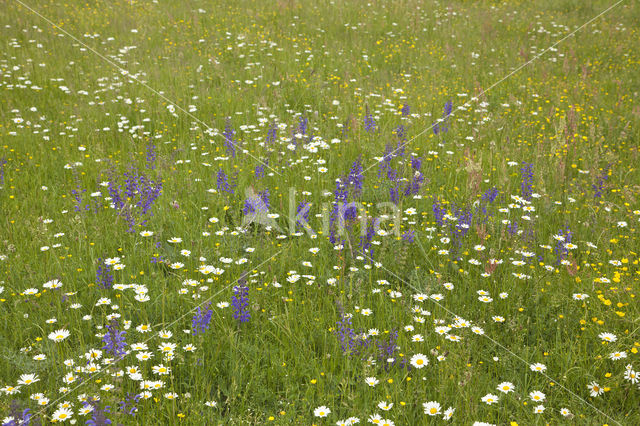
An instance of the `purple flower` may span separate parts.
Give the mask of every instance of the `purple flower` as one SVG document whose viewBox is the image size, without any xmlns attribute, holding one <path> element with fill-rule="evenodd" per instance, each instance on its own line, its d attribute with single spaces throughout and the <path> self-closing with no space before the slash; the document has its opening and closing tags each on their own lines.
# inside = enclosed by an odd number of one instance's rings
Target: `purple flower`
<svg viewBox="0 0 640 426">
<path fill-rule="evenodd" d="M 246 199 L 244 204 L 243 211 L 243 215 L 256 214 L 260 212 L 266 213 L 269 209 L 269 192 L 267 188 L 263 191 L 258 193 L 257 196 L 252 196 Z"/>
<path fill-rule="evenodd" d="M 108 289 L 112 288 L 114 281 L 111 265 L 106 265 L 100 257 L 98 260 L 98 266 L 96 276 L 97 283 L 101 288 Z"/>
<path fill-rule="evenodd" d="M 610 163 L 604 168 L 603 168 L 602 172 L 597 178 L 597 182 L 591 185 L 594 191 L 594 198 L 602 198 L 604 188 L 604 184 L 608 179 L 610 168 L 611 170 L 612 163 Z"/>
<path fill-rule="evenodd" d="M 416 171 L 420 171 L 422 165 L 422 161 L 423 161 L 422 157 L 413 157 L 411 161 L 411 167 Z"/>
<path fill-rule="evenodd" d="M 352 221 L 356 219 L 358 215 L 358 211 L 357 206 L 355 202 L 350 202 L 352 203 L 342 204 L 340 207 L 341 218 L 345 221 Z"/>
<path fill-rule="evenodd" d="M 334 199 L 336 203 L 344 203 L 347 201 L 348 195 L 348 189 L 342 178 L 338 178 L 336 181 L 336 189 L 334 192 Z"/>
<path fill-rule="evenodd" d="M 401 110 L 401 115 L 404 117 L 408 117 L 410 113 L 410 106 L 406 103 L 405 102 Z"/>
<path fill-rule="evenodd" d="M 413 230 L 409 230 L 402 235 L 402 240 L 413 244 L 415 236 L 415 231 Z"/>
<path fill-rule="evenodd" d="M 399 181 L 395 180 L 392 185 L 389 189 L 390 197 L 391 201 L 395 204 L 399 204 L 398 203 L 400 199 L 400 190 Z"/>
<path fill-rule="evenodd" d="M 441 205 L 439 201 L 435 200 L 434 199 L 432 206 L 432 212 L 433 210 L 435 216 L 435 220 L 438 225 L 442 227 L 444 224 L 444 217 L 446 213 L 446 209 Z"/>
<path fill-rule="evenodd" d="M 127 396 L 122 400 L 118 402 L 118 411 L 127 415 L 133 416 L 137 413 L 138 409 L 135 404 L 141 399 L 142 395 L 138 394 L 133 395 L 127 392 Z"/>
<path fill-rule="evenodd" d="M 139 177 L 136 169 L 131 166 L 130 173 L 123 173 L 125 184 L 125 193 L 126 197 L 133 198 L 138 190 L 138 181 Z"/>
<path fill-rule="evenodd" d="M 146 176 L 140 174 L 137 178 L 137 185 L 136 195 L 132 201 L 140 210 L 140 215 L 145 215 L 150 212 L 151 208 L 156 200 L 160 196 L 162 189 L 162 182 L 149 180 Z"/>
<path fill-rule="evenodd" d="M 228 153 L 234 158 L 236 154 L 236 147 L 237 145 L 235 141 L 234 142 L 235 130 L 231 126 L 231 122 L 230 118 L 227 118 L 225 126 L 225 129 L 222 134 L 224 138 L 224 144 L 226 148 Z"/>
<path fill-rule="evenodd" d="M 481 200 L 489 203 L 493 203 L 493 202 L 497 197 L 499 193 L 498 188 L 494 187 L 488 190 L 482 195 Z"/>
<path fill-rule="evenodd" d="M 393 356 L 397 349 L 397 345 L 396 345 L 398 334 L 398 330 L 392 330 L 388 336 L 388 340 L 382 340 L 377 345 L 379 350 L 378 355 L 378 359 L 385 360 Z"/>
<path fill-rule="evenodd" d="M 2 425 L 4 426 L 10 426 L 27 425 L 31 424 L 33 416 L 30 412 L 29 414 L 30 409 L 28 408 L 22 409 L 20 406 L 20 402 L 16 400 L 12 400 L 10 407 L 10 414 L 8 417 L 12 419 Z M 35 418 L 34 424 L 40 424 L 39 420 Z"/>
<path fill-rule="evenodd" d="M 336 323 L 336 334 L 340 343 L 343 353 L 348 353 L 355 348 L 356 333 L 352 327 L 350 317 L 343 316 L 341 320 Z"/>
<path fill-rule="evenodd" d="M 451 100 L 450 100 L 445 103 L 443 114 L 443 118 L 447 119 L 450 115 L 452 112 L 453 105 Z"/>
<path fill-rule="evenodd" d="M 300 116 L 297 130 L 299 134 L 305 135 L 307 131 L 308 124 L 308 120 L 306 117 Z"/>
<path fill-rule="evenodd" d="M 391 145 L 387 144 L 385 147 L 385 150 L 383 155 L 383 159 L 380 163 L 378 174 L 379 177 L 383 175 L 384 172 L 389 170 L 391 167 L 391 161 L 394 157 L 394 153 Z"/>
<path fill-rule="evenodd" d="M 396 359 L 396 353 L 398 350 L 397 342 L 398 334 L 398 330 L 391 330 L 388 336 L 387 340 L 379 339 L 376 345 L 378 348 L 377 355 L 377 359 L 384 365 L 385 371 L 388 371 L 390 367 L 394 366 L 397 362 L 402 368 L 405 364 L 402 362 L 399 363 Z M 393 361 L 389 362 L 388 359 L 393 359 Z"/>
<path fill-rule="evenodd" d="M 156 166 L 157 153 L 155 144 L 153 142 L 149 142 L 147 145 L 147 149 L 146 158 L 147 163 L 146 165 L 147 169 L 154 170 Z"/>
<path fill-rule="evenodd" d="M 358 197 L 361 193 L 363 188 L 363 168 L 359 158 L 353 164 L 349 173 L 346 180 L 348 186 L 352 188 L 352 193 L 354 197 Z"/>
<path fill-rule="evenodd" d="M 340 313 L 341 320 L 337 322 L 335 332 L 344 355 L 345 354 L 349 357 L 359 356 L 363 350 L 367 348 L 370 342 L 366 337 L 363 332 L 357 332 L 353 329 L 350 316 L 344 315 L 342 307 L 339 303 L 338 305 L 338 309 Z"/>
<path fill-rule="evenodd" d="M 425 180 L 422 173 L 416 171 L 410 181 L 405 188 L 404 193 L 405 196 L 413 195 L 417 195 Z"/>
<path fill-rule="evenodd" d="M 454 215 L 458 220 L 450 223 L 450 228 L 452 235 L 452 239 L 456 242 L 461 243 L 461 238 L 466 236 L 470 229 L 472 223 L 473 215 L 471 211 L 467 209 L 465 210 L 454 207 L 452 209 Z"/>
<path fill-rule="evenodd" d="M 268 189 L 266 189 L 258 193 L 258 196 L 264 204 L 266 206 L 267 210 L 270 208 L 270 194 Z"/>
<path fill-rule="evenodd" d="M 303 212 L 301 218 L 304 219 L 304 222 L 300 220 L 300 219 L 296 221 L 296 227 L 299 226 L 305 228 L 307 223 L 309 219 L 310 203 L 305 200 L 302 200 L 298 205 L 296 211 L 296 217 L 298 217 L 299 216 L 301 212 Z"/>
<path fill-rule="evenodd" d="M 83 402 L 84 407 L 91 406 L 94 408 L 91 412 L 92 418 L 88 420 L 85 424 L 91 426 L 104 426 L 112 424 L 112 421 L 106 417 L 106 413 L 110 413 L 110 406 L 105 406 L 103 409 L 100 405 L 100 402 L 89 398 L 88 400 Z"/>
<path fill-rule="evenodd" d="M 76 204 L 74 208 L 76 212 L 81 211 L 82 207 L 82 196 L 86 191 L 86 189 L 83 189 L 76 169 L 74 168 L 72 171 L 75 183 L 76 183 L 76 188 L 70 191 L 73 197 L 76 202 Z M 87 209 L 89 208 L 89 205 L 86 205 Z"/>
<path fill-rule="evenodd" d="M 238 285 L 233 288 L 234 295 L 231 300 L 231 303 L 233 307 L 233 317 L 241 323 L 250 321 L 250 313 L 248 309 L 249 302 L 248 293 L 248 287 L 246 284 L 246 276 L 243 274 L 241 278 L 238 281 Z"/>
<path fill-rule="evenodd" d="M 112 202 L 117 210 L 122 208 L 124 206 L 124 202 L 120 194 L 120 190 L 121 188 L 118 181 L 118 177 L 116 175 L 115 170 L 111 169 L 109 173 L 108 191 Z"/>
<path fill-rule="evenodd" d="M 561 238 L 557 240 L 556 244 L 554 248 L 554 252 L 556 255 L 556 264 L 559 265 L 562 260 L 566 259 L 569 252 L 565 245 L 571 243 L 573 235 L 568 226 L 566 227 L 568 228 L 559 230 L 558 235 Z"/>
<path fill-rule="evenodd" d="M 261 164 L 255 167 L 254 174 L 254 175 L 257 181 L 258 180 L 264 177 L 265 173 L 265 168 L 267 164 L 266 162 L 263 164 Z"/>
<path fill-rule="evenodd" d="M 4 171 L 5 173 L 4 167 L 6 163 L 7 165 L 7 160 L 3 157 L 4 158 L 0 158 L 0 185 L 4 185 Z"/>
<path fill-rule="evenodd" d="M 276 139 L 277 135 L 277 126 L 275 122 L 271 122 L 271 123 L 267 132 L 266 143 L 269 144 L 274 143 Z"/>
<path fill-rule="evenodd" d="M 163 185 L 161 181 L 153 181 L 143 174 L 135 167 L 131 166 L 128 172 L 123 174 L 125 186 L 123 192 L 120 183 L 120 177 L 116 175 L 114 168 L 109 170 L 109 184 L 108 189 L 113 205 L 118 215 L 124 217 L 129 226 L 128 232 L 133 232 L 135 227 L 136 223 L 145 224 L 147 219 L 142 218 L 146 215 L 152 215 L 151 209 L 156 200 L 161 194 Z"/>
<path fill-rule="evenodd" d="M 126 344 L 124 335 L 126 334 L 126 331 L 118 329 L 119 325 L 117 319 L 114 318 L 107 327 L 108 332 L 104 335 L 102 340 L 105 345 L 102 349 L 111 354 L 116 358 L 126 354 Z"/>
<path fill-rule="evenodd" d="M 210 308 L 210 302 L 204 305 L 197 308 L 197 311 L 192 320 L 192 325 L 193 335 L 202 334 L 208 329 L 209 325 L 213 312 Z"/>
<path fill-rule="evenodd" d="M 437 135 L 442 132 L 445 133 L 449 130 L 449 119 L 452 112 L 453 105 L 450 99 L 445 104 L 443 113 L 442 118 L 440 123 L 434 123 L 433 127 L 433 131 L 435 135 Z"/>
<path fill-rule="evenodd" d="M 523 167 L 520 169 L 521 181 L 521 194 L 524 199 L 530 201 L 532 197 L 533 175 L 533 164 L 524 162 L 522 164 Z"/>
<path fill-rule="evenodd" d="M 234 194 L 232 186 L 229 182 L 229 178 L 228 177 L 222 169 L 221 169 L 217 171 L 216 181 L 216 185 L 218 190 L 227 192 L 231 194 Z"/>
<path fill-rule="evenodd" d="M 373 117 L 370 113 L 368 107 L 366 107 L 366 112 L 364 122 L 365 130 L 368 132 L 372 132 L 374 131 L 376 127 L 376 123 Z"/>
<path fill-rule="evenodd" d="M 363 254 L 367 254 L 368 258 L 373 258 L 373 250 L 371 241 L 375 235 L 375 231 L 378 226 L 380 222 L 380 218 L 372 218 L 371 223 L 367 227 L 365 235 L 361 237 L 361 249 Z"/>
</svg>

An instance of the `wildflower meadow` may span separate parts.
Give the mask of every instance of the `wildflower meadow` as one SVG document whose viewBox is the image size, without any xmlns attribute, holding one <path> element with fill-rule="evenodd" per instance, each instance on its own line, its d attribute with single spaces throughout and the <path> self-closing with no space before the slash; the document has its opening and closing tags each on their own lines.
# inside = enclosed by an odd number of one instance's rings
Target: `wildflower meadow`
<svg viewBox="0 0 640 426">
<path fill-rule="evenodd" d="M 0 14 L 0 425 L 189 425 L 633 425 L 640 424 L 640 100 L 640 4 L 634 0 L 431 1 L 183 0 L 2 0 Z"/>
</svg>

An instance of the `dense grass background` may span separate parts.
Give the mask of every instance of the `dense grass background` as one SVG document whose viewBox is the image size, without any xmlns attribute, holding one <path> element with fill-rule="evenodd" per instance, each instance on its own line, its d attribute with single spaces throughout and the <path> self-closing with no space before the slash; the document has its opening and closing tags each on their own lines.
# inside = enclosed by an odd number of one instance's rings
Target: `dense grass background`
<svg viewBox="0 0 640 426">
<path fill-rule="evenodd" d="M 0 413 L 8 417 L 12 400 L 48 422 L 65 400 L 80 424 L 92 417 L 79 414 L 83 400 L 97 395 L 115 424 L 330 424 L 354 416 L 364 423 L 376 413 L 400 426 L 444 421 L 424 414 L 422 403 L 433 400 L 455 409 L 451 422 L 461 425 L 481 421 L 497 424 L 638 424 L 639 388 L 624 371 L 639 369 L 638 236 L 640 181 L 638 162 L 640 7 L 626 0 L 510 77 L 501 79 L 615 3 L 610 1 L 464 2 L 377 1 L 327 2 L 283 1 L 249 2 L 51 1 L 25 2 L 5 0 L 0 9 L 0 94 L 0 207 Z M 386 213 L 376 203 L 388 202 L 393 184 L 377 163 L 389 143 L 393 150 L 404 142 L 396 133 L 402 123 L 408 144 L 390 162 L 404 186 L 414 176 L 409 159 L 421 157 L 424 182 L 416 196 L 400 197 L 400 234 L 415 231 L 413 242 L 398 237 L 390 220 L 382 225 L 390 235 L 374 237 L 374 252 L 359 253 L 360 227 L 354 223 L 342 250 L 335 250 L 326 233 L 289 235 L 289 203 L 312 202 L 310 224 L 318 232 L 331 209 L 337 178 L 347 175 L 357 159 L 362 166 L 363 193 L 350 192 L 349 201 L 363 202 L 360 214 L 371 218 Z M 78 372 L 75 383 L 65 384 L 62 377 L 87 363 L 84 354 L 103 347 L 102 336 L 112 313 L 119 313 L 127 344 L 147 341 L 154 358 L 142 363 L 132 353 L 109 366 L 100 360 L 101 373 Z M 131 207 L 136 223 L 131 233 L 124 212 L 110 207 L 108 182 L 136 170 L 163 187 L 148 216 Z M 359 357 L 344 353 L 336 334 L 342 311 L 352 315 L 353 330 L 379 329 L 379 341 L 399 332 L 393 366 L 381 358 L 374 342 Z M 270 192 L 270 210 L 281 230 L 241 226 L 247 188 Z M 123 370 L 136 365 L 146 380 L 163 380 L 163 388 L 138 401 L 135 418 L 118 409 L 118 402 L 142 390 Z M 96 274 L 104 259 L 118 257 L 124 268 L 113 272 L 115 283 L 146 285 L 149 301 L 137 302 L 133 289 L 102 288 Z M 455 222 L 439 226 L 432 207 L 437 200 L 452 217 L 460 207 L 474 212 L 470 229 L 457 245 L 451 241 Z M 250 322 L 238 324 L 228 303 L 241 273 L 248 272 Z M 523 196 L 522 163 L 533 164 L 531 211 L 524 213 L 512 196 Z M 195 307 L 212 300 L 210 328 L 203 334 L 189 333 Z M 575 246 L 560 264 L 555 236 L 568 228 Z M 449 99 L 454 104 L 448 131 L 436 134 L 431 128 Z M 455 315 L 484 330 L 483 336 L 461 326 L 439 336 L 434 327 L 455 324 Z M 429 366 L 418 370 L 397 363 L 421 352 L 429 358 Z M 156 347 L 164 341 L 178 344 L 172 360 L 165 362 Z M 224 130 L 233 128 L 239 148 L 234 158 L 225 146 Z M 544 413 L 534 414 L 530 391 L 545 392 Z M 39 381 L 12 391 L 22 374 L 37 373 Z M 233 194 L 218 187 L 220 169 L 235 183 Z M 47 335 L 64 327 L 72 335 L 56 344 Z M 198 273 L 202 263 L 226 269 L 221 275 Z M 443 300 L 413 301 L 417 293 L 443 295 Z M 515 391 L 504 395 L 495 388 L 502 381 L 514 384 Z M 171 375 L 154 375 L 152 365 L 171 366 Z M 280 125 L 275 142 L 266 141 L 271 124 Z M 377 124 L 372 132 L 364 127 L 367 110 Z M 481 197 L 494 187 L 499 193 L 491 204 Z M 319 405 L 332 410 L 326 418 L 313 416 Z M 64 285 L 55 291 L 42 286 L 55 278 Z M 494 406 L 481 401 L 489 392 L 500 397 Z M 546 364 L 546 375 L 531 371 L 530 364 Z M 617 341 L 605 344 L 599 334 L 614 333 Z M 264 176 L 257 179 L 254 168 L 267 161 Z M 606 392 L 590 397 L 591 381 Z M 376 407 L 381 400 L 395 404 L 388 412 Z M 489 304 L 478 300 L 480 289 L 492 296 Z M 627 359 L 611 360 L 609 354 L 624 351 Z M 370 388 L 363 378 L 376 377 L 380 383 Z M 148 334 L 135 330 L 141 323 L 152 326 Z M 171 339 L 158 338 L 161 329 L 173 332 Z M 49 402 L 40 408 L 33 394 Z M 488 259 L 503 260 L 494 269 Z"/>
</svg>

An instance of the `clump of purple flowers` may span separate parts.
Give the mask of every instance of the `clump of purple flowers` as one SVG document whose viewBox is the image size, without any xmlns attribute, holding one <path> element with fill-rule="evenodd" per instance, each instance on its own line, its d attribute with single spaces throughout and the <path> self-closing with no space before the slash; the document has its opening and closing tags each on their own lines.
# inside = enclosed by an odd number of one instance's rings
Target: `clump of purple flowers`
<svg viewBox="0 0 640 426">
<path fill-rule="evenodd" d="M 265 176 L 265 169 L 268 165 L 268 160 L 263 163 L 259 165 L 256 166 L 254 170 L 254 175 L 257 181 Z"/>
<path fill-rule="evenodd" d="M 398 141 L 396 151 L 398 156 L 404 156 L 405 151 L 405 147 L 407 143 L 406 140 L 406 133 L 404 125 L 400 124 L 395 130 L 395 134 L 398 139 Z"/>
<path fill-rule="evenodd" d="M 413 230 L 409 230 L 402 235 L 402 240 L 407 242 L 409 243 L 413 243 L 415 238 L 415 231 Z"/>
<path fill-rule="evenodd" d="M 375 131 L 376 125 L 376 123 L 373 117 L 369 111 L 369 107 L 366 107 L 366 112 L 364 120 L 364 124 L 366 132 L 371 132 Z"/>
<path fill-rule="evenodd" d="M 87 189 L 83 188 L 80 179 L 77 169 L 73 166 L 72 171 L 73 179 L 75 184 L 75 188 L 71 190 L 71 194 L 75 202 L 74 211 L 79 212 L 83 210 L 88 211 L 91 209 L 91 204 L 93 204 L 94 211 L 97 213 L 101 205 L 99 197 L 92 197 L 92 201 L 88 201 L 83 206 L 83 196 L 87 191 Z"/>
<path fill-rule="evenodd" d="M 336 244 L 338 240 L 336 237 L 337 232 L 341 232 L 344 227 L 345 219 L 349 220 L 354 214 L 357 214 L 357 210 L 353 210 L 354 203 L 348 204 L 347 203 L 349 193 L 347 184 L 344 178 L 338 178 L 336 181 L 336 189 L 334 192 L 334 201 L 330 219 L 329 227 L 330 231 L 329 239 L 332 244 Z"/>
<path fill-rule="evenodd" d="M 363 179 L 364 181 L 363 172 L 363 168 L 359 157 L 352 165 L 349 174 L 346 179 L 346 186 L 350 188 L 352 195 L 356 198 L 360 196 L 363 188 Z"/>
<path fill-rule="evenodd" d="M 411 161 L 412 175 L 411 179 L 407 185 L 404 190 L 404 195 L 407 196 L 413 195 L 417 195 L 425 180 L 424 176 L 420 170 L 422 165 L 422 157 L 413 157 Z"/>
<path fill-rule="evenodd" d="M 392 167 L 391 162 L 392 158 L 403 155 L 398 149 L 392 150 L 390 145 L 387 145 L 379 169 L 379 177 L 385 171 L 389 184 L 388 188 L 390 199 L 394 204 L 398 204 L 403 196 L 417 195 L 425 182 L 425 177 L 421 171 L 422 161 L 422 157 L 412 157 L 410 163 L 411 167 L 408 171 L 412 174 L 409 179 L 403 179 L 402 174 L 406 167 L 400 171 L 400 172 Z M 401 183 L 404 181 L 409 181 L 405 184 Z"/>
<path fill-rule="evenodd" d="M 112 266 L 104 263 L 103 259 L 99 258 L 98 261 L 98 266 L 96 274 L 97 285 L 104 289 L 108 289 L 112 288 L 114 281 L 113 273 L 112 270 Z"/>
<path fill-rule="evenodd" d="M 453 105 L 451 99 L 445 103 L 443 112 L 442 117 L 439 123 L 437 122 L 433 124 L 432 128 L 435 135 L 448 132 L 449 128 L 449 121 L 452 110 Z"/>
<path fill-rule="evenodd" d="M 374 251 L 372 247 L 372 241 L 375 234 L 376 230 L 380 223 L 380 218 L 372 218 L 371 223 L 367 226 L 365 234 L 361 237 L 361 241 L 360 245 L 362 253 L 368 257 L 371 262 L 373 257 Z"/>
<path fill-rule="evenodd" d="M 156 169 L 156 165 L 157 153 L 156 146 L 153 142 L 149 142 L 147 145 L 146 160 L 146 168 L 152 170 Z"/>
<path fill-rule="evenodd" d="M 609 172 L 611 168 L 611 164 L 609 164 L 604 168 L 603 168 L 602 172 L 597 178 L 596 183 L 592 184 L 592 187 L 594 191 L 594 198 L 602 198 L 604 190 L 604 185 L 607 180 L 609 176 Z"/>
<path fill-rule="evenodd" d="M 224 144 L 226 148 L 228 153 L 233 157 L 235 157 L 237 144 L 235 140 L 234 142 L 235 131 L 232 127 L 230 118 L 227 118 L 225 126 L 225 129 L 222 134 L 224 138 Z"/>
<path fill-rule="evenodd" d="M 38 419 L 34 418 L 30 412 L 29 408 L 22 409 L 20 406 L 20 402 L 16 400 L 13 400 L 10 405 L 10 412 L 9 416 L 5 417 L 3 421 L 3 426 L 34 425 L 40 425 L 41 423 Z"/>
<path fill-rule="evenodd" d="M 127 415 L 133 416 L 137 413 L 138 409 L 136 405 L 143 395 L 137 394 L 133 395 L 127 392 L 127 396 L 122 400 L 118 402 L 118 411 Z"/>
<path fill-rule="evenodd" d="M 457 220 L 449 222 L 449 232 L 454 254 L 462 245 L 462 240 L 469 233 L 473 218 L 473 214 L 471 210 L 454 207 L 453 205 L 452 210 L 453 215 L 457 218 Z"/>
<path fill-rule="evenodd" d="M 74 179 L 76 183 L 76 188 L 72 189 L 71 193 L 76 203 L 74 209 L 77 213 L 82 210 L 82 196 L 86 191 L 86 189 L 82 188 L 80 181 L 77 175 L 77 173 L 74 168 Z M 89 207 L 87 204 L 87 208 Z"/>
<path fill-rule="evenodd" d="M 118 358 L 126 353 L 126 344 L 125 337 L 126 331 L 122 330 L 119 330 L 119 325 L 117 319 L 113 318 L 107 326 L 107 333 L 103 336 L 102 340 L 105 345 L 102 349 L 111 354 L 116 358 Z"/>
<path fill-rule="evenodd" d="M 388 177 L 388 172 L 391 170 L 391 160 L 395 157 L 394 152 L 391 145 L 387 144 L 385 147 L 385 150 L 383 154 L 382 160 L 379 167 L 378 176 L 381 177 L 385 171 Z"/>
<path fill-rule="evenodd" d="M 271 122 L 271 123 L 267 132 L 266 142 L 267 144 L 274 143 L 276 139 L 277 135 L 277 126 L 275 122 Z"/>
<path fill-rule="evenodd" d="M 5 172 L 4 167 L 6 163 L 7 165 L 7 160 L 3 157 L 4 158 L 0 158 L 0 185 L 4 185 L 4 174 Z"/>
<path fill-rule="evenodd" d="M 497 197 L 499 193 L 498 189 L 496 187 L 492 187 L 492 188 L 486 191 L 485 192 L 481 197 L 481 201 L 489 204 L 494 202 Z"/>
<path fill-rule="evenodd" d="M 487 208 L 489 204 L 493 203 L 499 194 L 497 187 L 492 187 L 483 193 L 477 206 L 475 212 L 478 216 L 480 222 L 486 223 L 489 216 L 487 216 Z"/>
<path fill-rule="evenodd" d="M 304 222 L 299 219 L 296 222 L 296 227 L 302 227 L 303 229 L 308 227 L 309 213 L 311 205 L 308 201 L 304 200 L 297 205 L 296 211 L 296 217 L 301 217 L 301 219 L 304 219 Z"/>
<path fill-rule="evenodd" d="M 532 198 L 533 189 L 532 191 L 533 183 L 533 164 L 529 163 L 523 162 L 520 170 L 521 180 L 521 195 L 525 200 L 530 201 Z"/>
<path fill-rule="evenodd" d="M 355 331 L 352 327 L 351 321 L 351 317 L 347 316 L 343 316 L 341 320 L 336 323 L 336 328 L 335 333 L 340 343 L 343 353 L 351 357 L 359 354 L 361 347 L 366 345 L 366 339 L 364 339 L 358 334 Z"/>
<path fill-rule="evenodd" d="M 306 117 L 302 116 L 300 116 L 299 119 L 298 127 L 297 129 L 300 134 L 305 135 L 306 135 L 307 131 L 308 124 L 308 120 Z"/>
<path fill-rule="evenodd" d="M 202 306 L 198 306 L 197 311 L 192 320 L 192 335 L 203 334 L 209 327 L 209 323 L 210 323 L 213 312 L 210 308 L 211 303 L 210 302 Z"/>
<path fill-rule="evenodd" d="M 568 226 L 566 228 L 559 231 L 557 236 L 559 237 L 554 248 L 554 252 L 556 255 L 556 265 L 560 264 L 563 260 L 567 258 L 569 251 L 566 246 L 567 244 L 571 243 L 572 238 L 573 234 Z"/>
<path fill-rule="evenodd" d="M 391 201 L 395 204 L 399 204 L 401 194 L 400 189 L 400 181 L 395 170 L 391 170 L 392 173 L 388 173 L 393 177 L 389 180 L 391 181 L 391 185 L 389 189 L 390 197 Z"/>
<path fill-rule="evenodd" d="M 266 189 L 260 192 L 255 196 L 248 197 L 245 201 L 243 209 L 243 214 L 246 215 L 253 214 L 264 213 L 268 212 L 270 205 L 269 195 L 269 191 L 270 190 Z"/>
<path fill-rule="evenodd" d="M 444 225 L 444 217 L 446 213 L 446 210 L 441 204 L 438 200 L 434 200 L 432 206 L 432 210 L 434 214 L 436 223 L 441 227 Z"/>
<path fill-rule="evenodd" d="M 218 190 L 226 192 L 233 194 L 233 186 L 227 174 L 221 169 L 217 171 L 216 180 L 216 185 Z"/>
<path fill-rule="evenodd" d="M 248 292 L 248 287 L 246 283 L 246 277 L 244 274 L 238 281 L 238 285 L 233 287 L 233 291 L 234 295 L 231 300 L 231 302 L 233 309 L 233 317 L 241 323 L 250 321 L 249 303 Z"/>
<path fill-rule="evenodd" d="M 338 339 L 343 353 L 350 357 L 359 356 L 362 352 L 368 346 L 370 342 L 367 337 L 363 332 L 357 332 L 353 329 L 350 315 L 345 315 L 342 305 L 338 301 L 337 305 L 341 320 L 336 323 L 336 328 L 334 332 Z"/>
<path fill-rule="evenodd" d="M 376 345 L 378 349 L 377 354 L 377 358 L 385 368 L 385 371 L 389 371 L 389 369 L 395 365 L 399 365 L 402 369 L 406 364 L 405 360 L 398 361 L 396 357 L 396 353 L 400 347 L 397 346 L 398 330 L 391 330 L 388 336 L 387 340 L 382 339 L 378 340 Z"/>
<path fill-rule="evenodd" d="M 110 414 L 110 406 L 101 407 L 99 401 L 91 399 L 83 402 L 84 407 L 92 406 L 94 408 L 91 412 L 92 418 L 86 421 L 86 425 L 93 426 L 103 426 L 112 424 L 112 422 L 108 417 L 107 419 L 107 414 Z"/>
<path fill-rule="evenodd" d="M 155 202 L 162 192 L 162 183 L 159 179 L 155 181 L 150 179 L 136 168 L 132 166 L 129 171 L 123 174 L 124 180 L 124 190 L 121 183 L 121 179 L 112 168 L 109 173 L 109 182 L 108 189 L 112 204 L 118 215 L 124 217 L 129 225 L 128 232 L 133 232 L 136 224 L 144 225 L 147 221 L 147 217 L 153 215 L 151 210 Z"/>
</svg>

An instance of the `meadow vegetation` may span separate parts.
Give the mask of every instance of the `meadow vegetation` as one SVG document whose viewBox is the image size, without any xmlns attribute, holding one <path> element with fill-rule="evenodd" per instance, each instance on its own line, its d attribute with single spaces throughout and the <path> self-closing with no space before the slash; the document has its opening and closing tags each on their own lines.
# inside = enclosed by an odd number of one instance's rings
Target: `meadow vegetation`
<svg viewBox="0 0 640 426">
<path fill-rule="evenodd" d="M 5 0 L 0 8 L 0 415 L 3 425 L 48 423 L 105 424 L 376 424 L 380 425 L 463 424 L 640 424 L 640 312 L 636 296 L 640 288 L 640 174 L 638 169 L 640 132 L 640 8 L 637 2 L 559 0 L 513 1 L 205 1 Z"/>
</svg>

